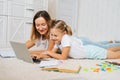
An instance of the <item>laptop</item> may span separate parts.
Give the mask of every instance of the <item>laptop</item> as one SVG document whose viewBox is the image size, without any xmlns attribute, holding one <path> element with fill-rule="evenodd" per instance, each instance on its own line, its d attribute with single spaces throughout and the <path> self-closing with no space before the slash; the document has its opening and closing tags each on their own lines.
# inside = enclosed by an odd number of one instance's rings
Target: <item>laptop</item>
<svg viewBox="0 0 120 80">
<path fill-rule="evenodd" d="M 10 41 L 10 43 L 14 52 L 15 52 L 17 58 L 26 62 L 32 63 L 36 62 L 34 63 L 39 62 L 41 61 L 37 59 L 34 59 L 31 57 L 27 47 L 26 48 L 26 44 L 24 43 L 12 41 Z"/>
</svg>

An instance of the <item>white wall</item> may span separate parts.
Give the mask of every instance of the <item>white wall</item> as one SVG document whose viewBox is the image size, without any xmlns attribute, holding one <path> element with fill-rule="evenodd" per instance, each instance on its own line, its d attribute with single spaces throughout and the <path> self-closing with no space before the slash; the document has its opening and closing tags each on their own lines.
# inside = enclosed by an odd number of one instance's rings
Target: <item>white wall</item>
<svg viewBox="0 0 120 80">
<path fill-rule="evenodd" d="M 72 29 L 72 33 L 73 31 L 74 35 L 76 35 L 76 31 L 77 27 L 76 29 L 77 24 L 76 26 L 77 19 L 76 15 L 77 16 L 76 12 L 77 14 L 77 6 L 76 6 L 78 2 L 78 0 L 55 0 L 57 1 L 56 4 L 56 9 L 57 7 L 56 12 L 56 19 L 64 20 L 68 26 L 69 25 Z"/>
<path fill-rule="evenodd" d="M 73 2 L 71 5 L 71 3 L 73 0 L 49 0 L 49 4 L 48 9 L 49 12 L 52 17 L 53 18 L 57 18 L 65 20 L 70 25 L 71 25 L 73 29 L 77 29 L 72 31 L 76 32 L 74 33 L 80 36 L 84 36 L 90 38 L 90 39 L 95 41 L 108 40 L 120 40 L 119 33 L 120 35 L 120 0 L 74 0 L 74 4 Z M 68 7 L 67 9 L 66 4 L 71 10 L 68 11 Z M 68 17 L 72 16 L 71 17 L 71 18 Z M 76 15 L 77 17 L 77 18 L 75 17 Z M 76 6 L 73 5 L 75 4 Z M 73 16 L 74 14 L 74 18 Z M 76 2 L 78 3 L 75 3 Z"/>
<path fill-rule="evenodd" d="M 80 0 L 79 3 L 79 10 L 78 14 L 79 12 L 78 25 L 78 35 L 86 36 L 87 37 L 91 39 L 96 41 L 103 40 L 120 40 L 120 36 L 119 38 L 120 32 L 120 0 Z"/>
<path fill-rule="evenodd" d="M 56 17 L 56 0 L 48 0 L 48 11 L 52 19 L 55 19 Z"/>
<path fill-rule="evenodd" d="M 34 2 L 34 6 L 33 4 L 34 8 L 34 13 L 35 15 L 37 11 L 42 10 L 48 10 L 48 1 L 50 0 L 33 0 Z M 33 14 L 33 16 L 34 16 L 34 15 Z"/>
<path fill-rule="evenodd" d="M 33 1 L 31 0 L 0 0 L 0 35 L 1 33 L 0 37 L 1 35 L 0 40 L 0 48 L 5 48 L 10 47 L 9 41 L 12 40 L 19 41 L 23 41 L 29 38 L 29 31 L 31 30 L 29 30 L 31 27 L 31 23 L 33 11 L 32 4 L 33 6 Z"/>
<path fill-rule="evenodd" d="M 1 35 L 0 40 L 0 48 L 6 48 L 10 47 L 9 41 L 13 40 L 15 41 L 26 42 L 29 38 L 31 30 L 32 24 L 32 20 L 35 12 L 36 14 L 36 11 L 41 10 L 48 10 L 48 0 L 0 0 L 0 37 Z"/>
<path fill-rule="evenodd" d="M 33 15 L 33 11 L 35 12 L 39 10 L 43 10 L 44 9 L 49 11 L 52 18 L 56 18 L 63 19 L 72 26 L 74 33 L 75 31 L 78 35 L 85 36 L 95 41 L 104 40 L 120 40 L 119 33 L 120 35 L 120 0 L 48 0 L 25 0 L 0 0 L 0 31 L 1 35 L 0 40 L 0 48 L 2 47 L 6 47 L 8 46 L 8 42 L 12 37 L 10 36 L 14 36 L 15 33 L 12 32 L 17 32 L 16 35 L 15 39 L 22 39 L 18 35 L 24 35 L 25 41 L 28 37 L 29 33 L 31 29 L 31 26 L 30 26 L 32 22 L 31 22 Z M 20 21 L 17 21 L 18 19 L 22 21 L 23 19 L 23 21 L 24 26 L 22 25 L 21 29 L 25 29 L 23 30 L 18 30 L 19 27 L 18 23 L 20 23 Z M 15 15 L 18 15 L 16 19 L 16 17 Z M 33 6 L 33 1 L 34 1 L 34 5 Z M 22 17 L 20 16 L 19 15 L 23 15 Z M 23 7 L 24 5 L 24 9 Z M 20 6 L 22 7 L 19 7 Z M 27 27 L 24 27 L 25 26 Z M 16 31 L 17 30 L 19 31 Z"/>
</svg>

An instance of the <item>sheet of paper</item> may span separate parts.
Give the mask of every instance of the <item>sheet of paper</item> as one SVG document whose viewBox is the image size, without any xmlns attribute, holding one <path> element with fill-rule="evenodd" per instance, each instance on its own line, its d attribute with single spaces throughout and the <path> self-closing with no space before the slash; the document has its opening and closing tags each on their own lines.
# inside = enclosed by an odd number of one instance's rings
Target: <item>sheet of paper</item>
<svg viewBox="0 0 120 80">
<path fill-rule="evenodd" d="M 42 67 L 53 66 L 60 64 L 62 62 L 59 60 L 51 60 L 49 61 L 41 61 L 39 65 L 39 67 Z"/>
</svg>

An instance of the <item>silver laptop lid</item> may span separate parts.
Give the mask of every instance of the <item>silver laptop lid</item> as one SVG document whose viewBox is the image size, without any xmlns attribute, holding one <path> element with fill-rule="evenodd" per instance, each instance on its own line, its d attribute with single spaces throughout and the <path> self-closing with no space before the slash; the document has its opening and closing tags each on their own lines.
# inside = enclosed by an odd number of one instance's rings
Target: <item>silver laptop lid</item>
<svg viewBox="0 0 120 80">
<path fill-rule="evenodd" d="M 33 63 L 33 61 L 26 46 L 25 43 L 18 42 L 12 41 L 10 41 L 10 43 L 12 47 L 12 49 L 13 49 L 15 53 L 17 58 L 30 63 Z"/>
</svg>

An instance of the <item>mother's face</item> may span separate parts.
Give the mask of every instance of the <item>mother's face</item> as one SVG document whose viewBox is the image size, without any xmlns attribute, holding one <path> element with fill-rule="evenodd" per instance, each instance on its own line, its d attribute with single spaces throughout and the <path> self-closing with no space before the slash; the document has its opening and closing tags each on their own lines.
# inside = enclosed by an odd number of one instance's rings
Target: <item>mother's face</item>
<svg viewBox="0 0 120 80">
<path fill-rule="evenodd" d="M 37 30 L 41 35 L 45 35 L 46 34 L 48 30 L 48 26 L 46 20 L 42 17 L 37 18 L 35 21 L 35 25 L 37 26 L 35 26 Z"/>
</svg>

